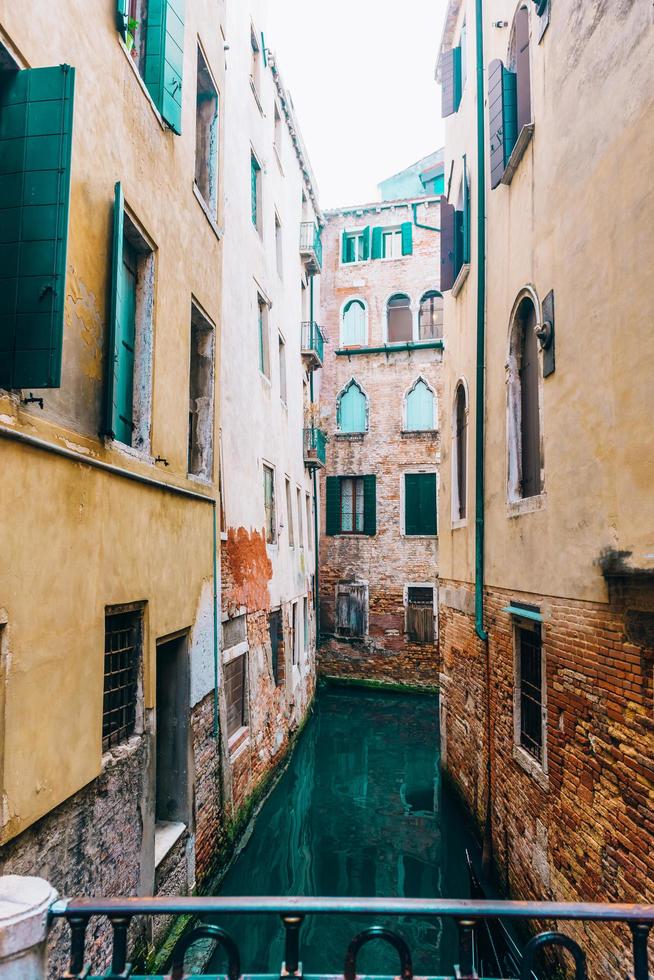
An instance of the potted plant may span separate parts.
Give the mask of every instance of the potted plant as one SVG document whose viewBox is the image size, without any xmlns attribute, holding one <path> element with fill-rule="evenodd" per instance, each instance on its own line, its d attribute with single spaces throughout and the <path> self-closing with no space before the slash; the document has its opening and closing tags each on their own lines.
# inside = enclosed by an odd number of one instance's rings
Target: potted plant
<svg viewBox="0 0 654 980">
<path fill-rule="evenodd" d="M 139 26 L 139 22 L 131 17 L 128 19 L 128 23 L 125 41 L 127 49 L 130 53 L 133 50 L 135 41 L 135 34 Z"/>
</svg>

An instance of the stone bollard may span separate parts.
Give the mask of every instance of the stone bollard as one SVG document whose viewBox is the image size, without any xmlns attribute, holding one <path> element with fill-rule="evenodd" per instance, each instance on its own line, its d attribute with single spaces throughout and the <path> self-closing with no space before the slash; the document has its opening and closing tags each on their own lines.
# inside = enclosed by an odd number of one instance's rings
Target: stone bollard
<svg viewBox="0 0 654 980">
<path fill-rule="evenodd" d="M 46 944 L 48 929 L 47 915 L 49 907 L 57 899 L 57 891 L 43 878 L 13 875 L 0 876 L 0 980 L 43 980 L 47 977 Z"/>
</svg>

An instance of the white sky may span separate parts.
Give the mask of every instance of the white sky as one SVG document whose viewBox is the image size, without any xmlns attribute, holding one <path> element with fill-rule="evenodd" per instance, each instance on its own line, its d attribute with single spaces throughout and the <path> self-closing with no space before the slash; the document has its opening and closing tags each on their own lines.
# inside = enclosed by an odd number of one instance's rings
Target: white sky
<svg viewBox="0 0 654 980">
<path fill-rule="evenodd" d="M 377 183 L 443 145 L 444 130 L 440 116 L 440 90 L 433 77 L 447 0 L 270 0 L 266 43 L 275 53 L 284 84 L 290 90 L 307 150 L 318 182 L 321 205 L 326 208 L 378 200 Z"/>
</svg>

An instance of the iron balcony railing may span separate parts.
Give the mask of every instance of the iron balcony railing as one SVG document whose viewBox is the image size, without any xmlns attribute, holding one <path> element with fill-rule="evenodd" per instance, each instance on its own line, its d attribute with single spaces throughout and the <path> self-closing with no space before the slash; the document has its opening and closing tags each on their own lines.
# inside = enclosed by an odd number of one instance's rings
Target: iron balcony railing
<svg viewBox="0 0 654 980">
<path fill-rule="evenodd" d="M 302 323 L 301 332 L 301 354 L 313 362 L 317 362 L 317 366 L 322 366 L 324 349 L 324 337 L 320 327 L 315 321 L 306 321 Z"/>
<path fill-rule="evenodd" d="M 319 428 L 313 426 L 304 429 L 304 460 L 306 465 L 316 467 L 324 467 L 326 463 L 326 448 L 327 438 L 325 432 Z"/>
<path fill-rule="evenodd" d="M 631 930 L 633 980 L 648 980 L 648 936 L 654 921 L 654 905 L 454 900 L 387 898 L 225 897 L 139 898 L 57 900 L 51 908 L 51 918 L 67 919 L 71 937 L 70 965 L 65 980 L 101 980 L 99 975 L 90 972 L 98 966 L 87 961 L 85 933 L 91 917 L 106 916 L 114 930 L 110 973 L 103 973 L 104 980 L 131 977 L 135 980 L 194 980 L 184 973 L 184 959 L 189 948 L 199 940 L 212 940 L 215 949 L 221 948 L 227 962 L 227 974 L 202 974 L 216 979 L 276 980 L 287 977 L 320 980 L 340 978 L 356 980 L 358 953 L 371 940 L 383 940 L 397 950 L 400 980 L 414 980 L 412 953 L 399 931 L 381 925 L 360 930 L 343 952 L 343 963 L 335 963 L 331 975 L 302 974 L 300 934 L 305 916 L 332 914 L 398 917 L 400 926 L 407 916 L 428 920 L 454 920 L 459 930 L 458 963 L 452 966 L 457 980 L 477 980 L 481 931 L 497 920 L 548 923 L 567 920 L 598 924 L 619 923 Z M 201 916 L 216 920 L 226 913 L 279 915 L 285 931 L 285 957 L 277 973 L 257 976 L 247 972 L 247 950 L 241 951 L 230 935 L 218 925 L 202 923 Z M 166 976 L 135 973 L 128 961 L 128 930 L 135 916 L 189 915 L 197 922 L 175 945 Z M 565 950 L 573 960 L 575 980 L 587 980 L 586 955 L 577 942 L 561 932 L 549 930 L 534 935 L 521 950 L 519 974 L 514 980 L 532 980 L 540 966 L 543 951 Z M 423 980 L 449 980 L 433 974 Z"/>
<path fill-rule="evenodd" d="M 319 226 L 314 222 L 302 222 L 300 228 L 300 252 L 307 263 L 308 272 L 319 273 L 322 267 L 322 251 L 321 232 Z"/>
</svg>

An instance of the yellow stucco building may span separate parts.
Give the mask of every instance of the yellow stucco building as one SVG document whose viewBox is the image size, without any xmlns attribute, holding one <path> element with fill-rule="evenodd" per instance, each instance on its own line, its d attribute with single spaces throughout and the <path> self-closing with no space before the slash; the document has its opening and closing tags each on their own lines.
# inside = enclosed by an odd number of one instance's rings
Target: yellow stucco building
<svg viewBox="0 0 654 980">
<path fill-rule="evenodd" d="M 654 26 L 647 3 L 574 3 L 570 0 L 449 0 L 438 68 L 446 127 L 446 193 L 441 206 L 442 244 L 441 288 L 445 294 L 445 403 L 439 513 L 442 730 L 446 767 L 481 823 L 487 822 L 504 883 L 517 897 L 625 901 L 652 900 L 651 824 L 654 808 L 652 704 L 654 657 L 654 449 L 651 432 L 654 399 L 650 375 L 654 346 L 647 301 L 649 269 L 654 262 L 654 196 L 647 175 L 654 152 Z M 625 936 L 590 949 L 589 959 L 597 977 L 618 973 Z"/>
<path fill-rule="evenodd" d="M 173 876 L 183 891 L 207 873 L 219 817 L 219 752 L 215 736 L 216 599 L 219 391 L 222 230 L 221 142 L 224 75 L 224 3 L 205 0 L 118 0 L 118 4 L 90 0 L 82 5 L 45 3 L 0 4 L 0 437 L 2 560 L 0 571 L 0 787 L 2 803 L 0 866 L 5 873 L 42 874 L 64 893 L 95 891 L 152 893 Z"/>
</svg>

